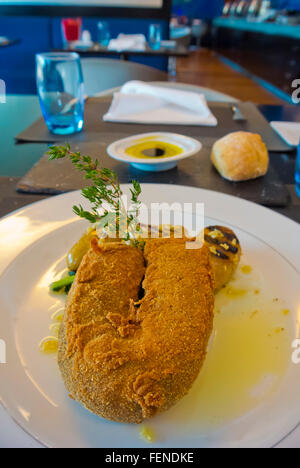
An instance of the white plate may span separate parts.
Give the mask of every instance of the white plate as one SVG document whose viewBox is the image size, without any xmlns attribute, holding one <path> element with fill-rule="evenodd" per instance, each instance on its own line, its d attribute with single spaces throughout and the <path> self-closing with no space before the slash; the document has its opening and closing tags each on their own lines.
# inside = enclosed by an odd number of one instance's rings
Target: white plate
<svg viewBox="0 0 300 468">
<path fill-rule="evenodd" d="M 138 169 L 144 171 L 160 172 L 170 170 L 177 166 L 177 162 L 192 156 L 199 152 L 202 148 L 202 144 L 198 141 L 192 138 L 183 135 L 164 132 L 146 133 L 132 136 L 112 143 L 107 149 L 108 154 L 114 159 L 129 164 Z M 161 141 L 176 145 L 182 148 L 183 152 L 177 156 L 162 159 L 156 158 L 148 158 L 143 161 L 141 158 L 136 158 L 127 154 L 126 151 L 129 147 L 139 143 L 144 139 L 148 139 L 152 141 Z"/>
<path fill-rule="evenodd" d="M 76 219 L 72 214 L 72 205 L 81 201 L 79 191 L 48 199 L 25 208 L 0 221 L 0 337 L 7 342 L 7 364 L 0 365 L 0 399 L 15 422 L 40 443 L 53 447 L 140 447 L 149 446 L 139 439 L 136 426 L 121 425 L 105 421 L 89 413 L 67 397 L 54 357 L 38 354 L 37 345 L 41 338 L 47 334 L 50 318 L 50 310 L 55 310 L 57 299 L 48 295 L 48 285 L 64 264 L 64 256 L 71 243 L 77 239 L 84 229 L 84 222 Z M 188 187 L 146 184 L 142 186 L 144 203 L 186 203 L 205 202 L 207 223 L 225 224 L 235 229 L 251 264 L 256 265 L 278 297 L 287 298 L 293 313 L 290 319 L 295 339 L 300 337 L 300 297 L 299 282 L 300 260 L 300 226 L 292 221 L 260 206 L 219 193 Z M 206 434 L 183 425 L 176 418 L 176 408 L 155 418 L 152 423 L 160 435 L 158 440 L 152 447 L 273 447 L 295 428 L 300 420 L 300 367 L 291 363 L 288 371 L 276 393 L 256 409 L 216 430 Z M 22 435 L 18 426 L 12 424 L 1 409 L 0 416 L 0 446 L 39 446 L 35 442 Z M 300 447 L 300 437 L 297 443 Z"/>
<path fill-rule="evenodd" d="M 281 137 L 284 141 L 291 146 L 298 146 L 300 142 L 300 122 L 277 122 L 275 121 L 270 123 L 270 124 L 273 128 Z"/>
</svg>

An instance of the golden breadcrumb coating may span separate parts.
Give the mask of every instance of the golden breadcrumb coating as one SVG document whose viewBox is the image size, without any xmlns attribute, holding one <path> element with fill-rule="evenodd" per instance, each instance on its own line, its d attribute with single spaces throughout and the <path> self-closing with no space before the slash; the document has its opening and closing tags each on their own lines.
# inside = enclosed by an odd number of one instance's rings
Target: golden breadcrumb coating
<svg viewBox="0 0 300 468">
<path fill-rule="evenodd" d="M 144 254 L 139 249 L 121 244 L 105 244 L 100 248 L 95 238 L 90 250 L 83 260 L 68 298 L 64 320 L 60 331 L 58 361 L 65 384 L 72 397 L 91 411 L 107 419 L 127 423 L 138 423 L 168 409 L 187 393 L 197 377 L 205 359 L 207 345 L 213 328 L 214 288 L 213 272 L 211 268 L 209 250 L 205 246 L 199 250 L 186 250 L 184 239 L 155 239 L 147 241 Z M 144 298 L 138 301 L 143 276 Z"/>
</svg>

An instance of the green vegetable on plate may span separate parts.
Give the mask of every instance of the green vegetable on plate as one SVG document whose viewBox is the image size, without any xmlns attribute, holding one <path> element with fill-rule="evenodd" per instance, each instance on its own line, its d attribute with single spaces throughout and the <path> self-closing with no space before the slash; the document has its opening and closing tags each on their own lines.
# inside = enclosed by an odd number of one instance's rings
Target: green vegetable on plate
<svg viewBox="0 0 300 468">
<path fill-rule="evenodd" d="M 73 283 L 75 279 L 75 276 L 71 276 L 69 275 L 66 277 L 62 278 L 62 279 L 55 282 L 50 285 L 50 290 L 53 292 L 68 292 Z"/>
</svg>

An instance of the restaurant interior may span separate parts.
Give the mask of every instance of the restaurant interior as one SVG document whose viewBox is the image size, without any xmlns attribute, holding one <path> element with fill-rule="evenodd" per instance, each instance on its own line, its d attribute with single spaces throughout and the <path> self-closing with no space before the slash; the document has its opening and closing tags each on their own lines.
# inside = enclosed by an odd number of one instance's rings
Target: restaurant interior
<svg viewBox="0 0 300 468">
<path fill-rule="evenodd" d="M 300 0 L 0 0 L 0 376 L 0 428 L 0 447 L 154 447 L 300 447 L 300 372 L 300 287 Z M 164 219 L 164 209 L 157 211 L 156 229 L 142 210 L 156 204 L 172 207 Z M 168 244 L 161 239 L 145 240 L 149 236 L 164 237 L 165 227 L 169 226 Z M 64 317 L 59 296 L 69 294 Z M 215 301 L 213 326 L 209 314 L 213 296 Z M 123 195 L 133 204 L 124 211 Z M 66 393 L 56 363 L 56 351 Z M 203 234 L 201 247 L 197 246 L 200 230 Z M 143 265 L 135 251 L 142 249 Z M 208 349 L 204 365 L 203 346 Z M 181 239 L 175 239 L 180 224 Z M 209 288 L 209 270 L 214 282 Z M 135 292 L 134 282 L 139 282 L 139 292 Z M 137 380 L 131 386 L 131 371 Z M 127 298 L 131 305 L 124 313 Z"/>
</svg>

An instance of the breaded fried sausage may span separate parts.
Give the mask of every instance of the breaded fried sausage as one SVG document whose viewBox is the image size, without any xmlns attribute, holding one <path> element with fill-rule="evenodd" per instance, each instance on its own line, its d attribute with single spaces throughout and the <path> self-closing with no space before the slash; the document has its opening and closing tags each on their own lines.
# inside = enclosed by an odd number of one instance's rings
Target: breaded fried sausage
<svg viewBox="0 0 300 468">
<path fill-rule="evenodd" d="M 127 423 L 138 423 L 168 409 L 187 393 L 197 377 L 205 359 L 207 345 L 213 328 L 214 284 L 209 251 L 205 246 L 199 250 L 186 250 L 184 240 L 158 239 L 146 241 L 144 255 L 139 249 L 121 244 L 109 244 L 99 247 L 97 241 L 92 241 L 93 248 L 86 255 L 77 273 L 75 282 L 70 293 L 59 338 L 59 364 L 65 385 L 72 397 L 91 411 L 107 419 Z M 144 275 L 143 287 L 145 296 L 139 301 L 140 287 Z"/>
</svg>

